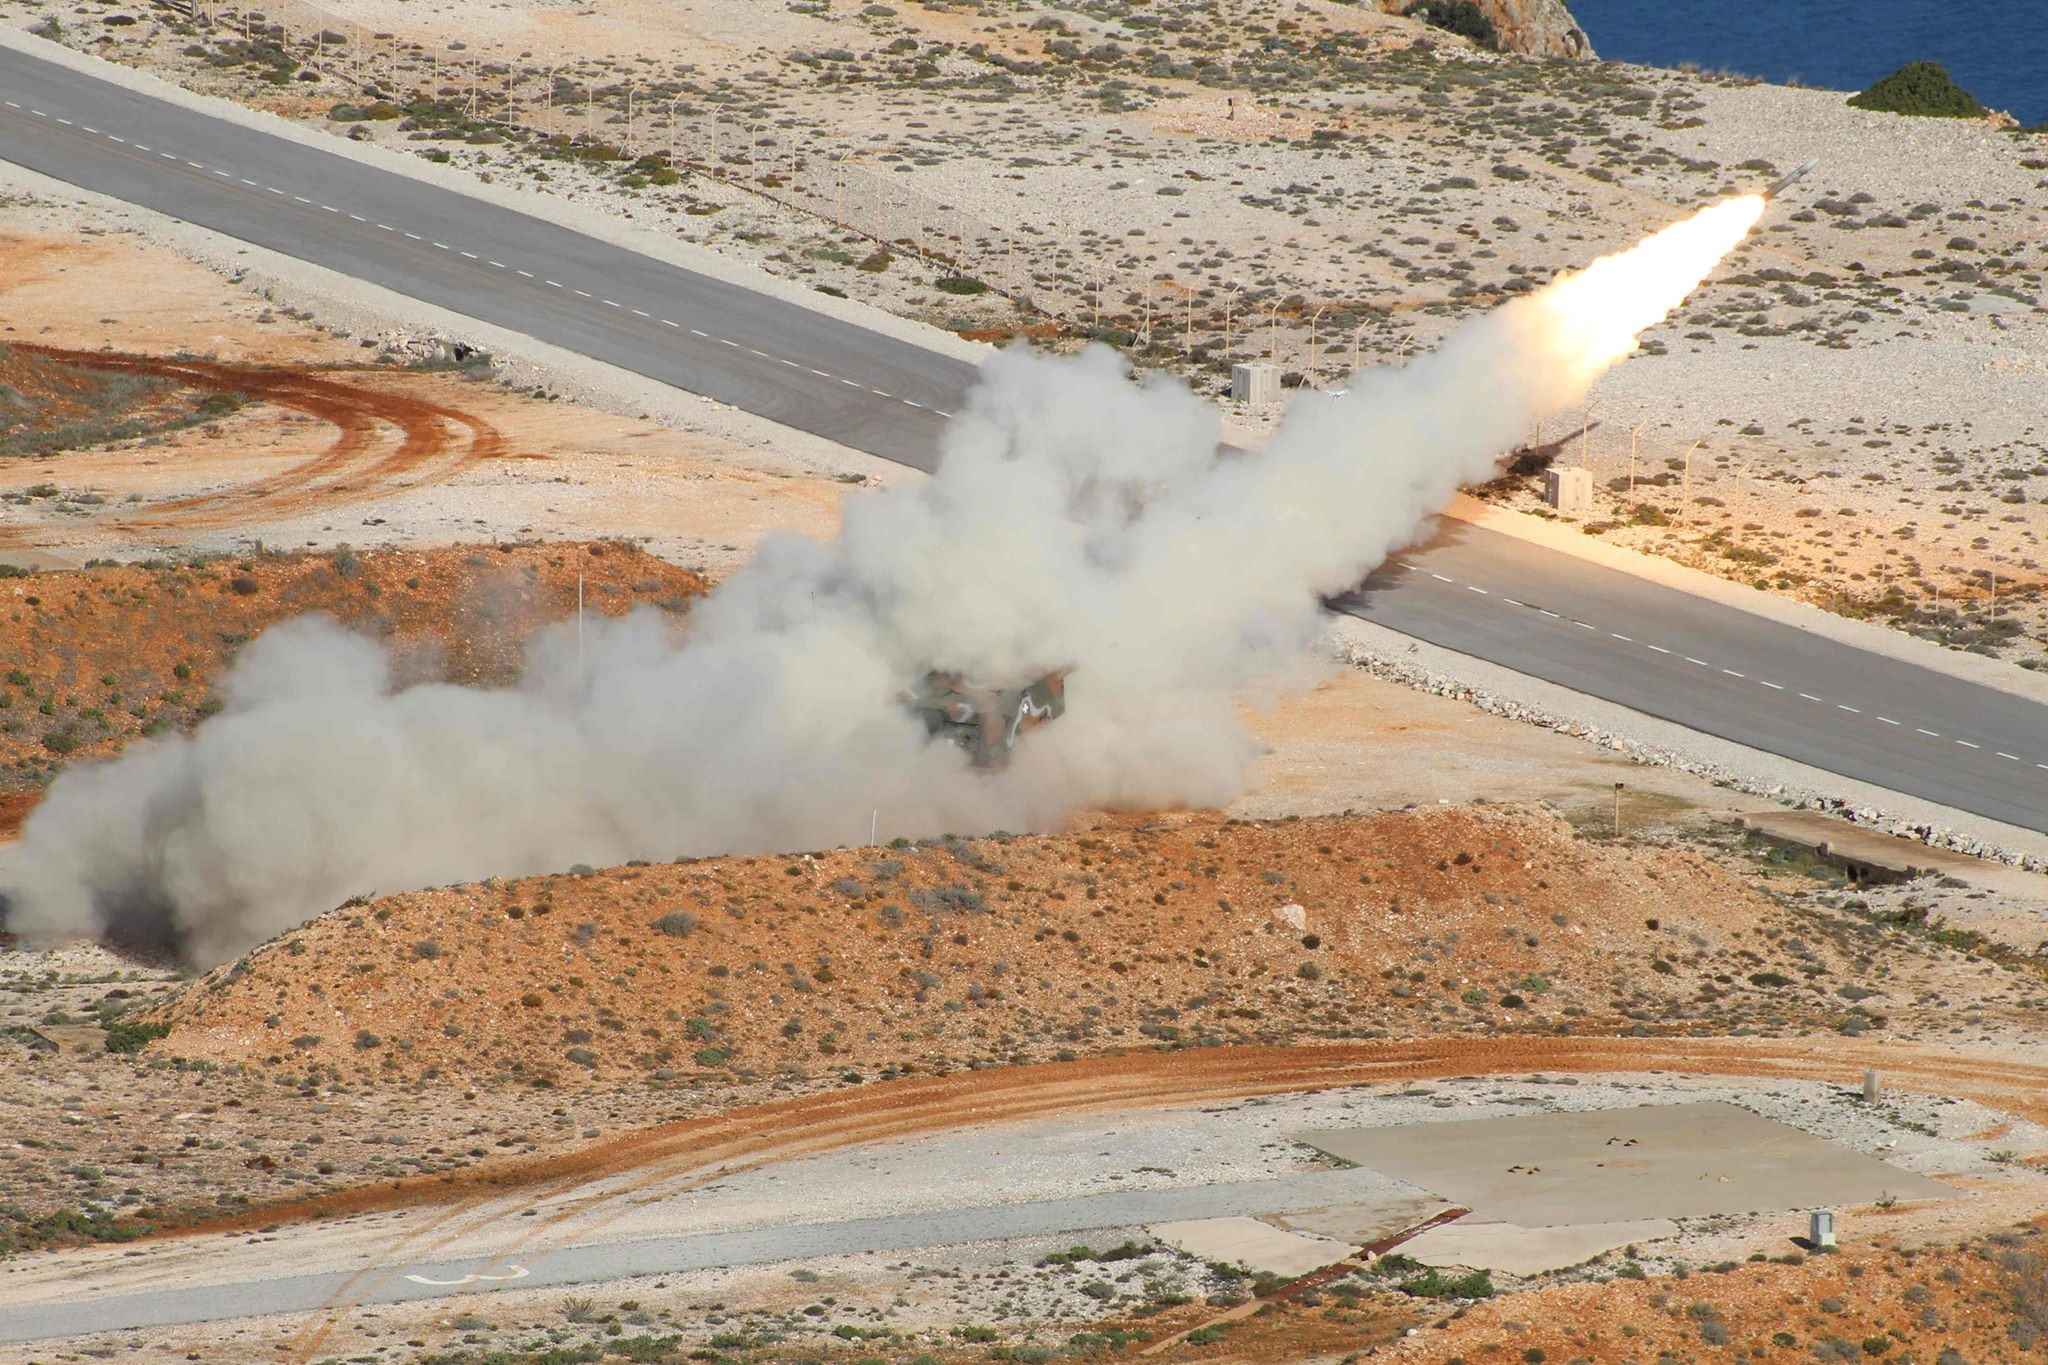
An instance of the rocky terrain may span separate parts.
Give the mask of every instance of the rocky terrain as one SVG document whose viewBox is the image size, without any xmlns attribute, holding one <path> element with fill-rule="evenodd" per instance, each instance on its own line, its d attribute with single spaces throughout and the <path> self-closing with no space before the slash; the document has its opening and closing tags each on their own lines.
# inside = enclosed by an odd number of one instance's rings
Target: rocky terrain
<svg viewBox="0 0 2048 1365">
<path fill-rule="evenodd" d="M 156 1019 L 171 1031 L 152 1053 L 276 1068 L 279 1075 L 585 1087 L 637 1078 L 712 1085 L 727 1077 L 879 1075 L 1049 1060 L 1126 1046 L 1209 1047 L 1317 1039 L 1543 1031 L 1886 1029 L 1905 1038 L 1942 1024 L 1935 1003 L 1969 990 L 1992 1020 L 2031 1027 L 2048 1001 L 2021 975 L 1998 997 L 1983 993 L 1976 966 L 1854 918 L 1787 910 L 1698 855 L 1676 849 L 1610 849 L 1578 839 L 1563 821 L 1530 809 L 1473 807 L 1440 812 L 1244 823 L 1194 816 L 1109 824 L 1086 836 L 947 840 L 917 845 L 613 869 L 412 893 L 343 908 L 201 979 Z"/>
<path fill-rule="evenodd" d="M 1840 93 L 1765 86 L 1723 75 L 1496 56 L 1415 21 L 1343 5 L 1305 2 L 1271 15 L 1209 0 L 1029 13 L 1001 5 L 803 6 L 748 24 L 727 0 L 582 12 L 352 2 L 275 11 L 254 27 L 194 28 L 170 17 L 108 28 L 113 0 L 11 8 L 105 54 L 335 130 L 646 223 L 801 283 L 981 338 L 1098 336 L 1215 388 L 1233 360 L 1269 360 L 1302 382 L 1335 387 L 1358 360 L 1400 360 L 1464 317 L 1618 245 L 1706 197 L 1756 186 L 1810 154 L 1824 159 L 1759 236 L 1594 396 L 1594 435 L 1567 458 L 1594 466 L 1601 492 L 1585 528 L 1725 576 L 2033 665 L 2045 637 L 2038 530 L 2023 508 L 2048 494 L 2019 392 L 2042 366 L 2041 138 L 1975 121 L 1911 119 L 1847 108 Z M 1545 5 L 1483 6 L 1521 50 L 1556 51 L 1564 22 Z M 1877 369 L 1897 381 L 1875 397 L 1858 378 Z M 1528 484 L 1501 493 L 1533 509 Z"/>
<path fill-rule="evenodd" d="M 492 1198 L 544 1236 L 560 1219 L 625 1217 L 657 1178 L 687 1193 L 836 1156 L 853 1185 L 912 1142 L 1033 1142 L 1048 1123 L 1211 1122 L 1275 1169 L 1301 1154 L 1260 1109 L 1318 1099 L 1418 1111 L 1651 1102 L 1699 1087 L 1942 1173 L 1965 1198 L 1847 1210 L 1839 1253 L 1799 1245 L 1794 1214 L 1688 1220 L 1682 1236 L 1529 1277 L 1438 1274 L 1395 1255 L 1285 1283 L 1175 1251 L 1136 1227 L 1092 1248 L 1040 1237 L 367 1308 L 345 1288 L 317 1314 L 0 1350 L 3 1359 L 874 1362 L 1192 1360 L 2021 1362 L 2047 1350 L 2043 898 L 1936 877 L 1864 889 L 1818 859 L 1733 829 L 1730 786 L 1819 801 L 1702 763 L 1656 773 L 1634 740 L 1379 657 L 1307 697 L 1260 713 L 1261 788 L 1229 811 L 1085 812 L 1063 830 L 593 868 L 360 896 L 204 975 L 83 944 L 4 944 L 0 980 L 0 1293 L 158 1255 L 303 1257 L 344 1236 L 434 1239 Z M 980 0 L 854 5 L 632 0 L 595 7 L 376 0 L 139 11 L 108 0 L 0 0 L 0 20 L 422 163 L 594 209 L 775 274 L 783 288 L 872 306 L 971 340 L 1106 341 L 1213 394 L 1238 360 L 1334 388 L 1357 361 L 1400 362 L 1456 324 L 1683 211 L 1820 152 L 1824 167 L 1565 429 L 1529 433 L 1601 486 L 1578 530 L 2031 667 L 2048 633 L 2035 506 L 2048 492 L 2027 385 L 2043 366 L 2042 139 L 1970 121 L 1931 126 L 1845 108 L 1840 94 L 1590 62 L 1586 40 L 1556 0 L 1481 0 L 1506 54 L 1371 5 L 1095 0 L 1051 10 Z M 710 408 L 667 428 L 628 390 L 562 403 L 555 379 L 241 273 L 162 222 L 0 194 L 0 552 L 59 551 L 91 567 L 0 576 L 0 841 L 62 769 L 203 724 L 238 647 L 285 617 L 322 610 L 389 642 L 400 678 L 510 683 L 530 633 L 575 611 L 659 610 L 675 621 L 771 527 L 829 531 L 847 486 L 898 474 Z M 1481 491 L 1495 505 L 1540 514 L 1533 466 Z M 822 1218 L 793 1175 L 776 1212 Z M 1853 1084 L 1869 1068 L 1890 1088 L 1868 1105 Z M 1273 414 L 1231 411 L 1253 437 Z"/>
<path fill-rule="evenodd" d="M 0 579 L 0 672 L 0 794 L 38 791 L 68 762 L 113 754 L 137 738 L 187 731 L 220 708 L 212 686 L 239 646 L 276 621 L 318 611 L 388 643 L 399 680 L 503 684 L 519 675 L 524 640 L 537 628 L 575 614 L 580 578 L 586 611 L 615 616 L 643 603 L 680 616 L 707 582 L 625 542 L 538 545 L 506 543 L 412 551 L 261 552 L 224 558 L 205 554 Z"/>
</svg>

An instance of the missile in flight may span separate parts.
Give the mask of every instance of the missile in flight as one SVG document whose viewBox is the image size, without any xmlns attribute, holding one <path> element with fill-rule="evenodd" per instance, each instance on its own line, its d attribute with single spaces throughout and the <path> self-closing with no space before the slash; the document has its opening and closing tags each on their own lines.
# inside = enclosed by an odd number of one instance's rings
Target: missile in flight
<svg viewBox="0 0 2048 1365">
<path fill-rule="evenodd" d="M 1813 158 L 1802 163 L 1793 170 L 1774 181 L 1761 192 L 1766 199 L 1775 198 L 1795 182 L 1813 170 L 1818 164 L 1818 158 Z"/>
</svg>

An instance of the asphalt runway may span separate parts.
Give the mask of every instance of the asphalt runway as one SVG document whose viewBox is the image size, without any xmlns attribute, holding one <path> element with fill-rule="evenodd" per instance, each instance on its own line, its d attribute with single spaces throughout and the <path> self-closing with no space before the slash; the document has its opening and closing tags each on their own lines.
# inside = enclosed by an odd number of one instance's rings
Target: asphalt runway
<svg viewBox="0 0 2048 1365">
<path fill-rule="evenodd" d="M 942 422 L 963 401 L 974 371 L 963 361 L 598 240 L 536 217 L 214 117 L 0 46 L 0 159 L 299 258 L 904 464 L 931 469 Z M 2048 832 L 2048 707 L 1866 651 L 1500 535 L 1461 526 L 1389 567 L 1337 609 L 1493 663 L 1837 774 L 2029 829 Z"/>
</svg>

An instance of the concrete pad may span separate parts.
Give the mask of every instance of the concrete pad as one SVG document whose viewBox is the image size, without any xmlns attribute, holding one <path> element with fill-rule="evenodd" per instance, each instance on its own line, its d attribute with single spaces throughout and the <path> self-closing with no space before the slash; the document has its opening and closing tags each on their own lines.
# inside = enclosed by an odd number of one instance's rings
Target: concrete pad
<svg viewBox="0 0 2048 1365">
<path fill-rule="evenodd" d="M 1865 1204 L 1887 1194 L 1901 1201 L 1954 1198 L 1959 1191 L 1727 1103 L 1711 1102 L 1310 1132 L 1299 1139 L 1341 1160 L 1389 1174 L 1491 1218 L 1527 1227 L 1548 1227 L 1597 1220 L 1672 1218 Z"/>
<path fill-rule="evenodd" d="M 1251 1217 L 1228 1217 L 1157 1224 L 1147 1230 L 1161 1241 L 1201 1260 L 1237 1265 L 1255 1273 L 1264 1271 L 1290 1280 L 1353 1256 L 1357 1248 L 1341 1241 L 1282 1230 Z"/>
<path fill-rule="evenodd" d="M 1424 1231 L 1401 1245 L 1397 1252 L 1428 1265 L 1498 1271 L 1517 1276 L 1530 1276 L 1577 1265 L 1608 1251 L 1631 1244 L 1650 1242 L 1678 1234 L 1678 1224 L 1664 1218 L 1530 1228 L 1514 1224 L 1465 1218 Z"/>
<path fill-rule="evenodd" d="M 1322 1209 L 1265 1214 L 1267 1220 L 1284 1229 L 1333 1239 L 1358 1247 L 1369 1246 L 1400 1234 L 1456 1207 L 1448 1203 L 1425 1195 L 1344 1204 Z"/>
<path fill-rule="evenodd" d="M 1823 812 L 1774 809 L 1738 812 L 1737 824 L 1767 837 L 1810 851 L 1828 863 L 1845 869 L 1859 880 L 1884 881 L 1930 874 L 1946 875 L 1978 887 L 2041 901 L 2048 900 L 2048 877 L 2022 869 L 1864 828 Z"/>
</svg>

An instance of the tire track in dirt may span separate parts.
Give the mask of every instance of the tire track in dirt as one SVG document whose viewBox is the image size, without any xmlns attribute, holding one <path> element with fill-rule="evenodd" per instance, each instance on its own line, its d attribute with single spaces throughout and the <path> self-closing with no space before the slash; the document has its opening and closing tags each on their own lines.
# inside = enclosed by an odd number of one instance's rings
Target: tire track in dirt
<svg viewBox="0 0 2048 1365">
<path fill-rule="evenodd" d="M 2048 1066 L 1980 1059 L 1914 1043 L 1857 1044 L 1844 1039 L 1606 1038 L 1509 1037 L 1124 1054 L 1075 1062 L 949 1074 L 791 1099 L 639 1130 L 558 1155 L 472 1172 L 406 1179 L 256 1210 L 167 1236 L 398 1209 L 448 1199 L 451 1217 L 506 1195 L 495 1220 L 519 1229 L 505 1249 L 482 1264 L 488 1273 L 546 1244 L 554 1232 L 573 1222 L 580 1241 L 631 1211 L 633 1198 L 659 1185 L 680 1193 L 739 1171 L 868 1142 L 932 1134 L 979 1123 L 1469 1075 L 1667 1070 L 1692 1074 L 1848 1081 L 1866 1067 L 1882 1067 L 1891 1085 L 1961 1096 L 2048 1123 Z M 372 1293 L 404 1272 L 387 1264 L 361 1273 L 280 1350 L 287 1359 L 306 1361 Z M 619 1182 L 533 1224 L 512 1222 L 590 1181 Z M 444 1218 L 394 1239 L 387 1250 L 422 1256 L 473 1232 L 470 1228 L 422 1246 L 418 1236 L 447 1225 Z"/>
<path fill-rule="evenodd" d="M 105 524 L 117 532 L 141 535 L 175 531 L 215 530 L 373 499 L 398 489 L 442 481 L 473 465 L 504 457 L 507 443 L 495 427 L 475 415 L 364 380 L 338 377 L 351 372 L 266 367 L 209 361 L 70 351 L 15 343 L 17 349 L 66 363 L 167 380 L 193 390 L 272 404 L 320 420 L 336 430 L 328 447 L 291 468 L 217 492 L 172 499 Z M 31 527 L 0 531 L 0 543 L 19 543 L 33 535 Z M 398 372 L 364 370 L 359 375 L 390 375 Z"/>
</svg>

